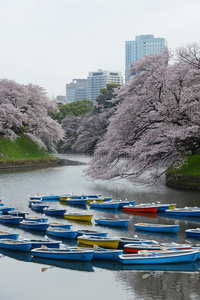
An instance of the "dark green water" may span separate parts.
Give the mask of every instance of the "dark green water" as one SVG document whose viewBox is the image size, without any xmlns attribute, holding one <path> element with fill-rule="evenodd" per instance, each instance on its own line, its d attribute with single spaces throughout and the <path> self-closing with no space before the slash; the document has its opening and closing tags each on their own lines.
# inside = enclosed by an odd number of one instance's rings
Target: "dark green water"
<svg viewBox="0 0 200 300">
<path fill-rule="evenodd" d="M 200 268 L 200 260 L 194 263 L 166 266 L 148 267 L 148 266 L 123 268 L 119 263 L 96 261 L 91 263 L 71 262 L 54 262 L 47 260 L 33 260 L 29 254 L 1 252 L 3 255 L 0 259 L 0 299 L 4 300 L 47 299 L 51 300 L 60 299 L 107 299 L 111 300 L 118 299 L 200 299 L 200 276 L 198 268 Z M 164 183 L 164 179 L 160 180 L 156 185 L 148 187 L 136 187 L 123 180 L 105 182 L 99 181 L 88 181 L 83 174 L 84 165 L 75 165 L 21 172 L 0 174 L 0 196 L 4 196 L 3 201 L 6 205 L 14 206 L 16 210 L 30 211 L 30 215 L 37 215 L 28 206 L 29 195 L 44 194 L 63 194 L 67 193 L 100 194 L 125 199 L 134 200 L 138 203 L 153 202 L 159 201 L 163 203 L 176 203 L 177 207 L 190 206 L 200 206 L 200 192 L 176 190 L 167 188 Z M 137 233 L 140 238 L 147 237 L 158 241 L 171 242 L 184 242 L 186 238 L 185 229 L 200 227 L 200 218 L 188 219 L 169 218 L 162 214 L 157 214 L 154 218 L 137 215 L 125 215 L 121 209 L 118 217 L 130 217 L 130 223 L 128 229 L 122 229 L 100 228 L 107 231 L 109 236 L 133 236 Z M 134 231 L 134 223 L 145 221 L 150 223 L 179 224 L 180 228 L 178 234 L 172 235 L 156 234 Z M 19 233 L 25 238 L 42 237 L 46 234 L 24 231 L 18 225 L 12 230 Z M 119 212 L 113 211 L 107 212 L 93 209 L 94 218 L 98 216 L 112 216 Z M 73 229 L 97 229 L 92 219 L 92 224 L 84 225 L 73 223 Z M 82 156 L 68 156 L 68 159 L 85 162 L 89 162 L 89 157 Z M 84 209 L 66 206 L 68 211 L 79 211 Z M 64 207 L 59 202 L 52 202 L 51 207 Z M 76 241 L 65 240 L 66 245 L 75 245 Z M 8 226 L 0 225 L 0 230 L 9 230 Z M 49 221 L 59 220 L 49 216 Z M 190 239 L 191 243 L 200 241 Z"/>
</svg>

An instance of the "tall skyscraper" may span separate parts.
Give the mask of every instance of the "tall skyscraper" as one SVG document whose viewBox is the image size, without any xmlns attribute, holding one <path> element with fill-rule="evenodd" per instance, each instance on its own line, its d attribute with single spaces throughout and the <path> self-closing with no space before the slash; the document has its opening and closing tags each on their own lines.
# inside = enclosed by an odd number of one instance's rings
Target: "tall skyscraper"
<svg viewBox="0 0 200 300">
<path fill-rule="evenodd" d="M 122 85 L 123 83 L 123 77 L 122 77 L 120 72 L 112 72 L 105 70 L 106 71 L 102 71 L 102 69 L 100 69 L 95 72 L 89 72 L 89 75 L 87 79 L 87 99 L 88 99 L 94 102 L 95 105 L 96 103 L 96 98 L 100 95 L 100 91 L 102 88 L 106 88 L 106 85 L 110 83 L 114 83 Z"/>
<path fill-rule="evenodd" d="M 125 82 L 129 81 L 131 77 L 128 73 L 129 68 L 131 67 L 131 63 L 132 63 L 146 56 L 147 55 L 155 55 L 163 53 L 164 50 L 167 45 L 167 41 L 163 38 L 154 38 L 154 35 L 138 35 L 140 36 L 136 36 L 134 41 L 126 41 L 125 44 L 126 49 L 125 74 Z"/>
<path fill-rule="evenodd" d="M 70 103 L 79 100 L 87 99 L 87 79 L 73 79 L 73 82 L 66 84 L 66 103 Z"/>
</svg>

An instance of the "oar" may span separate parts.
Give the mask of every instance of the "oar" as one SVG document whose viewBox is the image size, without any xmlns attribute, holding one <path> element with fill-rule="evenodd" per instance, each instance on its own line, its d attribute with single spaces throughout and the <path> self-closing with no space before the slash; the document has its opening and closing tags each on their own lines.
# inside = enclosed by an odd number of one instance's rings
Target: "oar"
<svg viewBox="0 0 200 300">
<path fill-rule="evenodd" d="M 44 268 L 46 267 L 40 269 L 42 270 L 40 271 L 44 272 L 49 269 L 51 269 L 55 267 L 53 266 L 49 267 Z"/>
<path fill-rule="evenodd" d="M 140 241 L 142 240 L 136 235 L 133 236 L 138 239 Z"/>
<path fill-rule="evenodd" d="M 48 246 L 42 245 L 41 244 L 41 248 L 44 250 L 48 250 L 52 252 L 56 252 L 52 249 L 47 247 Z"/>
<path fill-rule="evenodd" d="M 117 216 L 119 215 L 115 215 L 115 218 L 118 218 L 119 221 L 121 219 Z"/>
<path fill-rule="evenodd" d="M 72 249 L 69 248 L 63 244 L 61 244 L 62 246 L 71 252 L 73 252 Z"/>
<path fill-rule="evenodd" d="M 95 249 L 99 249 L 104 250 L 109 252 L 109 250 L 101 247 L 97 245 L 94 244 L 93 247 Z"/>
</svg>

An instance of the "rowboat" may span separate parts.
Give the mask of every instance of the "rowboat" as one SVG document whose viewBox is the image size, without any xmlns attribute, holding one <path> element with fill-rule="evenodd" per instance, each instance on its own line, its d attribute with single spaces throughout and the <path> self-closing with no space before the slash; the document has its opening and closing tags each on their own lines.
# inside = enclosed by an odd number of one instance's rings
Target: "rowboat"
<svg viewBox="0 0 200 300">
<path fill-rule="evenodd" d="M 27 221 L 44 222 L 47 222 L 48 220 L 49 219 L 45 216 L 40 216 L 42 217 L 36 216 L 26 216 L 25 219 Z"/>
<path fill-rule="evenodd" d="M 2 231 L 0 229 L 0 239 L 4 239 L 5 238 L 17 240 L 19 236 L 19 234 L 17 233 L 13 233 L 11 230 L 10 232 Z"/>
<path fill-rule="evenodd" d="M 62 243 L 61 241 L 57 241 L 46 239 L 41 240 L 39 239 L 22 239 L 26 242 L 29 242 L 31 244 L 31 248 L 39 248 L 43 245 L 50 248 L 59 248 L 61 243 Z"/>
<path fill-rule="evenodd" d="M 110 201 L 114 199 L 111 197 L 104 197 L 94 198 L 90 197 L 87 202 L 87 204 L 89 204 L 94 201 L 99 202 L 100 203 Z"/>
<path fill-rule="evenodd" d="M 128 227 L 130 220 L 131 219 L 126 219 L 110 218 L 105 218 L 102 217 L 95 219 L 95 222 L 100 225 L 112 226 L 117 227 Z"/>
<path fill-rule="evenodd" d="M 123 245 L 130 244 L 140 244 L 144 243 L 147 244 L 151 244 L 152 242 L 152 240 L 141 239 L 136 236 L 132 237 L 120 237 L 119 246 L 119 248 L 123 248 L 125 246 Z"/>
<path fill-rule="evenodd" d="M 111 248 L 115 249 L 118 248 L 119 240 L 119 238 L 115 238 L 101 237 L 90 236 L 86 236 L 82 235 L 84 236 L 78 236 L 77 239 L 78 243 L 81 244 L 91 246 L 97 245 L 97 246 L 105 248 Z"/>
<path fill-rule="evenodd" d="M 57 227 L 61 228 L 70 229 L 72 225 L 70 224 L 58 222 L 50 222 L 49 225 L 50 227 L 57 228 Z"/>
<path fill-rule="evenodd" d="M 200 216 L 200 209 L 198 207 L 194 207 L 188 208 L 190 207 L 186 207 L 184 208 L 180 208 L 170 209 L 165 211 L 166 213 L 166 214 L 170 215 L 189 217 L 193 217 Z"/>
<path fill-rule="evenodd" d="M 125 252 L 130 253 L 136 253 L 139 251 L 144 250 L 153 251 L 157 251 L 165 249 L 171 249 L 182 250 L 186 250 L 191 249 L 191 244 L 185 244 L 169 243 L 157 243 L 153 241 L 152 242 L 151 244 L 144 244 L 146 243 L 138 244 L 128 244 L 124 245 L 124 248 Z"/>
<path fill-rule="evenodd" d="M 45 207 L 43 211 L 46 215 L 59 216 L 65 216 L 63 215 L 67 212 L 66 211 L 65 209 L 59 209 L 49 208 Z"/>
<path fill-rule="evenodd" d="M 31 255 L 35 257 L 39 257 L 51 259 L 68 260 L 90 261 L 92 260 L 93 255 L 94 251 L 92 250 L 73 249 L 73 250 L 69 248 L 67 249 L 53 249 L 45 247 L 41 247 L 41 248 L 32 249 L 31 251 Z"/>
<path fill-rule="evenodd" d="M 28 212 L 26 212 L 14 210 L 15 211 L 8 211 L 8 214 L 14 216 L 18 216 L 24 218 L 26 218 L 24 217 L 30 213 Z"/>
<path fill-rule="evenodd" d="M 24 221 L 20 222 L 20 226 L 23 228 L 30 230 L 45 231 L 46 231 L 48 226 L 49 226 L 48 223 L 44 222 L 30 221 L 22 220 Z"/>
<path fill-rule="evenodd" d="M 64 218 L 76 221 L 84 221 L 91 222 L 91 220 L 93 216 L 92 214 L 84 213 L 68 212 L 70 213 L 65 213 L 64 216 Z"/>
<path fill-rule="evenodd" d="M 119 205 L 119 202 L 107 201 L 103 202 L 99 202 L 93 201 L 94 202 L 90 202 L 89 204 L 92 208 L 95 207 L 93 208 L 109 209 L 118 209 Z"/>
<path fill-rule="evenodd" d="M 4 213 L 8 213 L 10 211 L 14 211 L 15 208 L 14 207 L 4 206 L 0 206 L 0 212 Z"/>
<path fill-rule="evenodd" d="M 9 250 L 20 251 L 29 252 L 31 248 L 31 243 L 19 240 L 15 240 L 11 239 L 7 238 L 9 239 L 1 239 L 0 242 L 0 248 L 6 249 Z"/>
<path fill-rule="evenodd" d="M 106 232 L 102 232 L 91 230 L 86 230 L 82 229 L 84 230 L 78 230 L 78 236 L 86 235 L 93 236 L 99 236 L 106 237 L 107 235 L 107 233 Z"/>
<path fill-rule="evenodd" d="M 66 204 L 71 205 L 84 205 L 85 206 L 87 204 L 88 198 L 84 199 L 66 199 Z"/>
<path fill-rule="evenodd" d="M 19 224 L 23 219 L 23 217 L 20 217 L 8 215 L 1 215 L 0 217 L 0 221 L 1 223 L 14 224 Z"/>
<path fill-rule="evenodd" d="M 52 200 L 59 200 L 59 195 L 55 195 L 51 194 L 53 195 L 42 195 L 30 196 L 29 199 L 32 200 L 41 200 L 41 199 L 46 201 L 47 199 L 47 201 Z"/>
<path fill-rule="evenodd" d="M 141 223 L 136 223 L 138 224 L 134 224 L 134 227 L 139 230 L 150 231 L 156 232 L 169 233 L 177 233 L 179 228 L 179 225 L 171 225 L 157 224 Z"/>
<path fill-rule="evenodd" d="M 191 262 L 196 260 L 198 255 L 198 251 L 168 251 L 164 252 L 140 251 L 140 253 L 134 254 L 123 254 L 119 256 L 119 259 L 120 263 L 125 264 L 161 264 L 174 263 Z"/>
<path fill-rule="evenodd" d="M 200 238 L 200 228 L 195 228 L 197 229 L 191 229 L 185 230 L 186 235 L 188 236 Z"/>
<path fill-rule="evenodd" d="M 42 203 L 37 204 L 39 203 L 33 203 L 31 206 L 32 209 L 36 211 L 42 211 L 43 213 L 44 208 L 48 208 L 50 206 L 48 204 Z"/>
<path fill-rule="evenodd" d="M 64 228 L 58 228 L 60 227 L 55 228 L 49 227 L 47 229 L 47 233 L 50 235 L 61 238 L 74 239 L 78 236 L 77 235 L 78 231 L 77 230 L 73 230 Z"/>
<path fill-rule="evenodd" d="M 158 208 L 158 206 L 157 205 L 147 204 L 149 203 L 145 204 L 133 205 L 124 206 L 123 209 L 124 212 L 132 213 L 137 212 L 135 213 L 139 212 L 142 213 L 142 212 L 147 213 L 156 213 Z"/>
</svg>

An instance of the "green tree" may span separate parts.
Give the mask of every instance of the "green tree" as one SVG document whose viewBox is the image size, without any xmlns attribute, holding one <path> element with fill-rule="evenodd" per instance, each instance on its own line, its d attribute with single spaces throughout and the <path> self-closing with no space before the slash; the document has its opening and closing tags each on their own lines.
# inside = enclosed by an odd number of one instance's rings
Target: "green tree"
<svg viewBox="0 0 200 300">
<path fill-rule="evenodd" d="M 79 100 L 68 104 L 60 105 L 58 106 L 59 110 L 59 112 L 55 114 L 51 114 L 51 117 L 55 120 L 56 120 L 61 124 L 63 120 L 68 115 L 79 116 L 83 116 L 90 111 L 93 107 L 93 101 L 92 101 L 84 99 L 83 100 Z"/>
<path fill-rule="evenodd" d="M 101 94 L 97 97 L 96 101 L 98 105 L 97 108 L 98 109 L 102 108 L 105 109 L 113 107 L 117 105 L 118 103 L 111 101 L 116 95 L 116 89 L 118 89 L 120 88 L 120 84 L 110 83 L 111 84 L 107 84 L 106 88 L 104 88 L 100 90 Z"/>
</svg>

